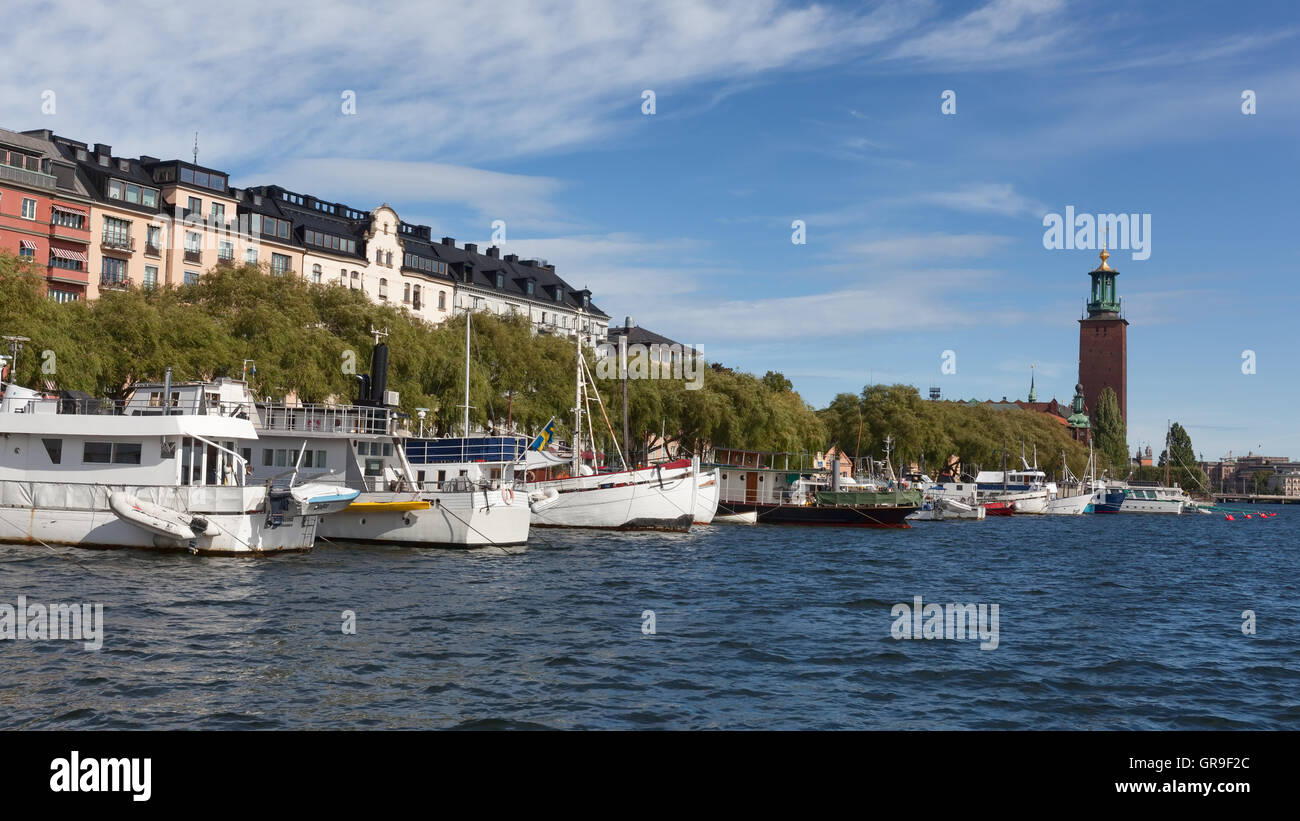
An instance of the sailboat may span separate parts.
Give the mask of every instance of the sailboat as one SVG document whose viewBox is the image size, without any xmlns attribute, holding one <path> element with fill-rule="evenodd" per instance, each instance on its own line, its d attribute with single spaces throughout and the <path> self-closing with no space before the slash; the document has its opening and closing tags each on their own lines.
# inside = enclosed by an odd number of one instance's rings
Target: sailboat
<svg viewBox="0 0 1300 821">
<path fill-rule="evenodd" d="M 563 527 L 632 530 L 688 531 L 701 511 L 698 501 L 702 485 L 698 459 L 678 459 L 638 468 L 630 468 L 621 448 L 618 453 L 621 469 L 592 466 L 596 460 L 594 427 L 589 405 L 593 396 L 609 428 L 608 416 L 583 355 L 582 340 L 576 339 L 575 396 L 573 436 L 568 457 L 550 448 L 553 420 L 530 445 L 525 456 L 525 487 L 533 505 L 532 524 L 536 527 Z M 584 409 L 587 426 L 585 433 L 592 448 L 590 461 L 583 455 Z M 610 439 L 618 445 L 610 427 Z"/>
<path fill-rule="evenodd" d="M 1050 515 L 1081 515 L 1092 511 L 1095 491 L 1091 484 L 1086 484 L 1071 473 L 1065 458 L 1065 452 L 1062 451 L 1062 487 L 1073 489 L 1078 492 L 1068 495 L 1060 495 L 1054 494 L 1049 498 L 1045 512 Z M 1089 471 L 1093 470 L 1093 457 L 1090 446 Z"/>
</svg>

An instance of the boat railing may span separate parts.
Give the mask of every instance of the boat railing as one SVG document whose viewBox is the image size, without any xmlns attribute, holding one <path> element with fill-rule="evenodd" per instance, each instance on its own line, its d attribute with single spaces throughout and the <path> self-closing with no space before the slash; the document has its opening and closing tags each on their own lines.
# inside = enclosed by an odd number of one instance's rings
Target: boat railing
<svg viewBox="0 0 1300 821">
<path fill-rule="evenodd" d="M 174 398 L 170 407 L 138 399 L 120 400 L 83 396 L 14 398 L 5 401 L 9 411 L 14 413 L 115 416 L 178 416 L 209 415 L 236 418 L 249 418 L 247 403 L 214 402 L 196 398 L 191 401 Z"/>
<path fill-rule="evenodd" d="M 258 403 L 255 424 L 260 430 L 280 432 L 346 435 L 351 434 L 396 435 L 397 417 L 387 409 L 364 406 L 341 406 L 312 404 L 290 405 L 279 403 Z"/>
</svg>

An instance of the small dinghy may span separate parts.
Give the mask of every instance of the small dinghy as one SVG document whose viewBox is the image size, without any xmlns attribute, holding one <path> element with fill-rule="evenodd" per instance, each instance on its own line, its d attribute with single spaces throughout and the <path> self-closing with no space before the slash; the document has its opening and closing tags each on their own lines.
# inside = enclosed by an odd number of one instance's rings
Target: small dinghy
<svg viewBox="0 0 1300 821">
<path fill-rule="evenodd" d="M 202 517 L 179 511 L 140 499 L 123 491 L 110 493 L 109 502 L 110 508 L 118 518 L 167 540 L 179 543 L 193 542 L 208 529 L 208 521 Z"/>
<path fill-rule="evenodd" d="M 734 513 L 727 514 L 721 513 L 715 514 L 712 523 L 719 524 L 757 524 L 758 518 L 757 511 L 750 511 L 746 512 Z"/>
</svg>

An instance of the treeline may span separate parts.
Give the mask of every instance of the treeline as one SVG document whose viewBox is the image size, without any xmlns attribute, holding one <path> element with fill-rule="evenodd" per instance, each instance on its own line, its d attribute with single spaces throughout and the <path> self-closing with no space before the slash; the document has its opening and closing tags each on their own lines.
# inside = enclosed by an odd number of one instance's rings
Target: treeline
<svg viewBox="0 0 1300 821">
<path fill-rule="evenodd" d="M 893 465 L 916 463 L 932 476 L 945 472 L 976 474 L 979 469 L 1001 470 L 1005 441 L 1007 469 L 1021 469 L 1022 442 L 1026 459 L 1033 465 L 1035 450 L 1040 469 L 1059 477 L 1062 453 L 1075 476 L 1084 477 L 1088 460 L 1088 448 L 1072 439 L 1068 428 L 1048 415 L 1021 409 L 994 409 L 984 404 L 971 406 L 960 402 L 924 400 L 912 385 L 875 385 L 866 387 L 860 395 L 841 393 L 819 414 L 830 438 L 847 454 L 858 457 L 884 458 L 886 437 L 891 437 Z M 1126 463 L 1111 476 L 1125 477 L 1128 468 Z M 1099 458 L 1098 476 L 1108 466 L 1104 457 Z"/>
<path fill-rule="evenodd" d="M 374 329 L 386 330 L 391 348 L 388 389 L 400 392 L 401 409 L 415 418 L 416 408 L 429 408 L 426 435 L 460 432 L 464 389 L 464 317 L 459 315 L 433 327 L 398 307 L 373 303 L 363 293 L 335 285 L 313 285 L 299 278 L 272 276 L 263 266 L 219 267 L 201 276 L 197 284 L 173 288 L 109 290 L 94 302 L 56 303 L 46 297 L 40 271 L 19 258 L 0 254 L 0 334 L 30 337 L 17 363 L 14 381 L 39 388 L 46 380 L 99 397 L 119 399 L 134 381 L 159 380 L 170 365 L 175 381 L 241 376 L 244 360 L 253 360 L 252 389 L 258 397 L 295 395 L 302 402 L 351 402 L 356 396 L 356 374 L 368 371 Z M 782 374 L 771 372 L 759 377 L 710 362 L 697 391 L 685 380 L 636 380 L 630 384 L 628 417 L 634 458 L 657 453 L 661 433 L 672 453 L 703 453 L 711 446 L 800 453 L 821 452 L 834 445 L 850 455 L 884 457 L 885 436 L 892 436 L 894 465 L 918 462 L 934 476 L 946 467 L 969 471 L 1000 468 L 1004 438 L 1012 467 L 1018 466 L 1021 442 L 1047 472 L 1058 471 L 1062 450 L 1073 473 L 1084 475 L 1088 449 L 1073 441 L 1065 426 L 1041 413 L 923 400 L 911 385 L 869 386 L 860 394 L 841 394 L 823 411 L 809 407 Z M 570 438 L 577 349 L 573 338 L 534 333 L 525 318 L 478 313 L 472 322 L 470 398 L 472 423 L 483 428 L 533 433 L 554 417 L 561 438 Z M 597 447 L 611 454 L 622 436 L 622 385 L 615 380 L 598 380 L 597 387 L 606 404 L 609 424 L 593 404 Z M 1121 427 L 1113 456 L 1099 455 L 1099 471 L 1110 463 L 1112 477 L 1128 473 Z M 1190 444 L 1180 427 L 1175 433 L 1175 462 L 1190 463 Z"/>
<path fill-rule="evenodd" d="M 257 397 L 295 395 L 301 402 L 350 402 L 356 395 L 356 374 L 368 371 L 374 329 L 387 330 L 390 353 L 388 388 L 400 392 L 401 409 L 415 417 L 416 408 L 429 408 L 425 431 L 433 436 L 459 432 L 462 424 L 465 356 L 463 315 L 433 327 L 400 308 L 372 303 L 364 294 L 335 285 L 317 286 L 296 278 L 272 276 L 255 266 L 219 267 L 203 275 L 197 284 L 173 288 L 110 290 L 93 302 L 56 303 L 46 297 L 40 272 L 15 256 L 0 255 L 0 334 L 30 337 L 18 361 L 14 381 L 38 388 L 50 379 L 61 389 L 81 390 L 98 397 L 119 398 L 134 381 L 159 380 L 170 365 L 174 381 L 242 376 L 244 359 L 256 363 L 250 382 Z M 816 414 L 783 379 L 767 381 L 712 364 L 698 390 L 687 390 L 683 381 L 643 380 L 632 383 L 629 395 L 629 418 L 634 454 L 664 433 L 674 452 L 698 453 L 710 442 L 745 448 L 809 451 L 824 447 L 824 430 Z M 472 323 L 470 397 L 472 424 L 490 429 L 535 432 L 554 416 L 561 438 L 570 437 L 577 349 L 572 338 L 533 333 L 526 318 L 478 313 Z M 607 404 L 609 427 L 595 406 L 597 446 L 613 452 L 609 428 L 622 438 L 621 384 L 603 380 L 597 385 Z"/>
</svg>

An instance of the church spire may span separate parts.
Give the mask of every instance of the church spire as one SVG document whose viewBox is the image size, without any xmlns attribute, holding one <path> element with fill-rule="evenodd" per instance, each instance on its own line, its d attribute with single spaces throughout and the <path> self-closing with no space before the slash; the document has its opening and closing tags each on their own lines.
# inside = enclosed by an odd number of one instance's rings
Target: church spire
<svg viewBox="0 0 1300 821">
<path fill-rule="evenodd" d="M 1031 385 L 1028 397 L 1028 402 L 1036 402 L 1036 394 L 1033 369 L 1034 371 L 1034 367 L 1031 363 Z"/>
</svg>

